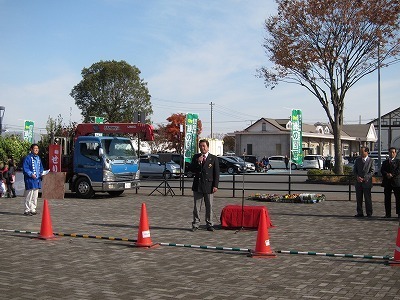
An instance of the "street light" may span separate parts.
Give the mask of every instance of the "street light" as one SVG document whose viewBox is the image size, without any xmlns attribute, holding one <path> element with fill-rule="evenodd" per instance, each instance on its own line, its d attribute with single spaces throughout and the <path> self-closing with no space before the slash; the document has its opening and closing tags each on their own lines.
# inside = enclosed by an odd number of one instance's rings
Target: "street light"
<svg viewBox="0 0 400 300">
<path fill-rule="evenodd" d="M 0 136 L 1 136 L 3 131 L 2 127 L 4 114 L 5 112 L 5 108 L 4 106 L 0 106 Z"/>
<path fill-rule="evenodd" d="M 380 175 L 381 159 L 381 100 L 380 81 L 380 63 L 381 65 L 380 56 L 380 44 L 378 43 L 378 89 L 378 170 L 377 170 L 379 175 Z"/>
</svg>

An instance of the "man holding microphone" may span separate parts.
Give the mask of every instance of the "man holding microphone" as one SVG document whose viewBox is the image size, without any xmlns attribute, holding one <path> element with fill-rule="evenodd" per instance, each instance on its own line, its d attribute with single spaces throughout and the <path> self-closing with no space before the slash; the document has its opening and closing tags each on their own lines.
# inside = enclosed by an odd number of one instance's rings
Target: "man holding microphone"
<svg viewBox="0 0 400 300">
<path fill-rule="evenodd" d="M 205 208 L 206 209 L 205 216 L 206 225 L 208 231 L 214 231 L 211 213 L 212 211 L 213 199 L 213 195 L 218 189 L 220 171 L 218 158 L 216 156 L 209 153 L 209 144 L 208 140 L 203 139 L 199 141 L 200 153 L 195 154 L 192 159 L 191 168 L 193 173 L 195 174 L 193 182 L 192 189 L 194 196 L 194 205 L 193 214 L 192 231 L 195 231 L 199 229 L 200 220 L 199 213 L 199 206 L 201 206 L 201 202 L 204 198 Z"/>
</svg>

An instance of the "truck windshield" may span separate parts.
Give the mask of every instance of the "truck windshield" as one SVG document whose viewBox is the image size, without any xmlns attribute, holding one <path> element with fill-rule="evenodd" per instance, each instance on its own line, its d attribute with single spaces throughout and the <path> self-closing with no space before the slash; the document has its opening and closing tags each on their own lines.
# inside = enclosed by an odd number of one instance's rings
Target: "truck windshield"
<svg viewBox="0 0 400 300">
<path fill-rule="evenodd" d="M 105 156 L 112 160 L 113 159 L 134 159 L 138 158 L 136 152 L 131 143 L 130 140 L 120 139 L 104 139 L 106 140 L 102 140 L 102 147 L 104 151 Z"/>
</svg>

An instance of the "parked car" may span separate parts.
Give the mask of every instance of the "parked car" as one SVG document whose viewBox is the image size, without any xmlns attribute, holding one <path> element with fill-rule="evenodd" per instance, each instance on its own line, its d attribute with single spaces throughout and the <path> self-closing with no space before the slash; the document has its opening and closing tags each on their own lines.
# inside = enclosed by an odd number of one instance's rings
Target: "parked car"
<svg viewBox="0 0 400 300">
<path fill-rule="evenodd" d="M 176 153 L 157 153 L 157 155 L 170 155 L 172 161 L 181 166 L 183 166 L 183 160 L 184 158 L 182 154 Z M 184 166 L 184 175 L 185 175 L 190 178 L 194 177 L 194 175 L 191 170 L 190 168 L 190 164 L 189 162 L 185 162 Z"/>
<path fill-rule="evenodd" d="M 142 177 L 151 177 L 149 176 L 168 178 L 179 177 L 181 173 L 180 165 L 175 163 L 174 161 L 164 162 L 160 162 L 160 156 L 156 154 L 149 155 L 140 155 L 140 163 L 139 167 L 140 169 L 140 173 Z"/>
<path fill-rule="evenodd" d="M 269 157 L 268 158 L 268 164 L 267 168 L 270 169 L 286 169 L 285 156 L 271 156 Z M 298 169 L 298 165 L 295 162 L 291 161 L 290 164 L 291 169 L 294 170 Z"/>
<path fill-rule="evenodd" d="M 246 166 L 246 171 L 249 172 L 254 172 L 256 171 L 256 167 L 255 166 L 252 162 L 248 162 L 243 159 L 243 158 L 236 156 L 226 156 L 224 157 L 228 157 L 236 161 L 241 164 Z"/>
<path fill-rule="evenodd" d="M 234 160 L 228 157 L 220 156 L 218 156 L 218 159 L 220 168 L 220 172 L 224 173 L 226 172 L 230 174 L 234 174 L 237 173 L 237 174 L 245 172 L 246 168 L 243 164 L 241 164 Z"/>
<path fill-rule="evenodd" d="M 257 172 L 261 172 L 262 171 L 262 167 L 260 162 L 259 162 L 257 157 L 254 155 L 241 155 L 243 156 L 238 156 L 243 159 L 247 162 L 253 163 Z"/>
<path fill-rule="evenodd" d="M 307 169 L 324 169 L 325 161 L 324 157 L 321 155 L 305 155 L 303 159 L 302 169 L 306 170 Z"/>
</svg>

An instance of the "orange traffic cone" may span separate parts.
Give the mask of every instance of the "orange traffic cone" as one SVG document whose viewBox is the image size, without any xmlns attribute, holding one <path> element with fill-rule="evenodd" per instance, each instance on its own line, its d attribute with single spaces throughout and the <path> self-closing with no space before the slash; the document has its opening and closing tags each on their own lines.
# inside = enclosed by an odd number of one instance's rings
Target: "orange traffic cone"
<svg viewBox="0 0 400 300">
<path fill-rule="evenodd" d="M 44 203 L 42 216 L 42 220 L 40 232 L 38 238 L 43 239 L 54 239 L 55 237 L 54 233 L 53 235 L 52 223 L 48 206 L 48 202 L 45 198 Z"/>
<path fill-rule="evenodd" d="M 397 237 L 393 260 L 389 261 L 389 265 L 394 266 L 400 266 L 400 224 L 399 224 Z"/>
<path fill-rule="evenodd" d="M 275 258 L 276 254 L 272 251 L 270 245 L 268 229 L 267 225 L 266 216 L 264 213 L 261 213 L 258 227 L 258 231 L 256 245 L 255 251 L 250 254 L 251 257 L 258 258 Z"/>
<path fill-rule="evenodd" d="M 152 243 L 151 238 L 150 232 L 146 207 L 145 203 L 142 203 L 140 221 L 137 241 L 134 245 L 134 246 L 139 247 L 152 247 L 157 246 Z"/>
</svg>

